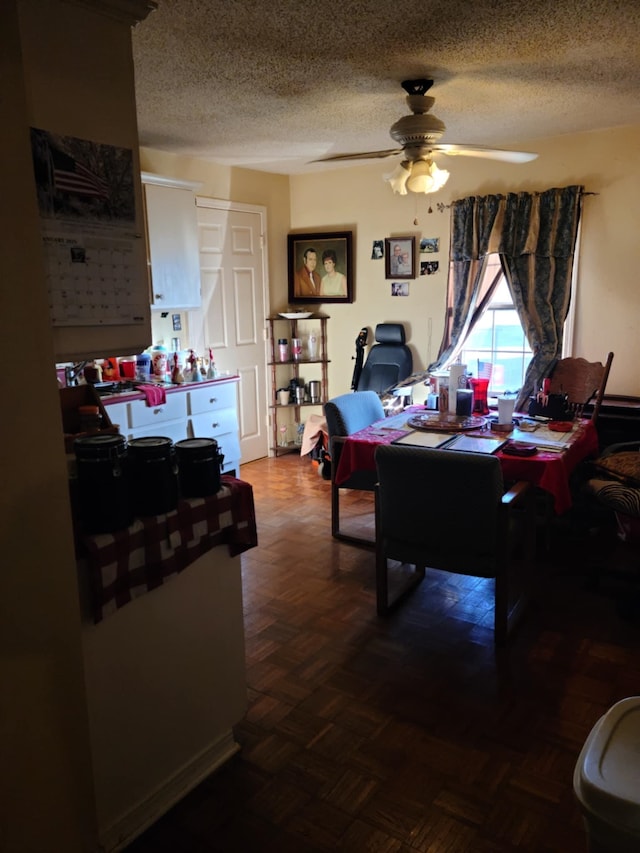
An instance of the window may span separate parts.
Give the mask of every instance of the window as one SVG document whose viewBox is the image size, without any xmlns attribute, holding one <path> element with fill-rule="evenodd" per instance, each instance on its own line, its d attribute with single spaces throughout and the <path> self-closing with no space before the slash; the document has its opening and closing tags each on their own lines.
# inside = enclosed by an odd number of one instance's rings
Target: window
<svg viewBox="0 0 640 853">
<path fill-rule="evenodd" d="M 459 353 L 459 360 L 467 366 L 467 370 L 474 376 L 478 376 L 478 360 L 491 362 L 493 367 L 489 393 L 493 395 L 508 392 L 515 392 L 522 387 L 526 369 L 532 357 L 532 353 L 513 304 L 512 298 L 497 255 L 492 255 L 488 258 L 484 275 L 490 279 L 499 279 L 489 305 L 465 341 Z"/>
</svg>

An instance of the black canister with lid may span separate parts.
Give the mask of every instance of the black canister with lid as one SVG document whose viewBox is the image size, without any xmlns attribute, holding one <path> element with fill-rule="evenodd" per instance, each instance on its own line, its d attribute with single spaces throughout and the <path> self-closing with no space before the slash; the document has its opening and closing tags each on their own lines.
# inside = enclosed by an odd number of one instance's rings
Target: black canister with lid
<svg viewBox="0 0 640 853">
<path fill-rule="evenodd" d="M 220 452 L 217 441 L 212 438 L 194 438 L 179 441 L 175 444 L 179 473 L 179 480 L 181 496 L 185 498 L 205 497 L 216 494 L 221 489 L 221 468 L 224 457 Z"/>
<path fill-rule="evenodd" d="M 90 534 L 109 533 L 129 526 L 133 520 L 133 513 L 126 476 L 127 443 L 123 435 L 102 433 L 75 439 L 74 446 L 76 460 L 78 507 L 78 515 L 83 531 Z"/>
<path fill-rule="evenodd" d="M 172 440 L 166 437 L 152 436 L 131 439 L 128 444 L 127 477 L 130 487 L 134 515 L 142 517 L 166 513 L 175 509 L 178 501 L 178 481 L 175 449 Z"/>
</svg>

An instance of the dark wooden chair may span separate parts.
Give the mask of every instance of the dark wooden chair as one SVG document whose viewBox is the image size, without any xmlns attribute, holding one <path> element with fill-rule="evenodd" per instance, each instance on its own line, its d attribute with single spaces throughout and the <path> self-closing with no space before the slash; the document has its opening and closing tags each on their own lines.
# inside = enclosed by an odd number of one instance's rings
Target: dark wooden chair
<svg viewBox="0 0 640 853">
<path fill-rule="evenodd" d="M 492 455 L 382 444 L 376 451 L 378 482 L 376 489 L 376 551 L 377 613 L 384 616 L 424 579 L 426 567 L 477 577 L 494 578 L 494 637 L 496 645 L 503 645 L 522 613 L 528 597 L 535 544 L 534 490 L 529 483 L 518 482 L 505 493 L 500 461 Z M 399 574 L 401 582 L 389 595 Z"/>
<path fill-rule="evenodd" d="M 590 420 L 597 421 L 609 374 L 614 354 L 609 352 L 605 363 L 597 362 L 589 362 L 583 358 L 570 357 L 558 360 L 554 366 L 550 375 L 550 384 L 549 393 L 566 395 L 569 408 L 574 417 L 578 418 L 585 417 L 584 409 L 593 399 L 593 408 Z"/>
</svg>

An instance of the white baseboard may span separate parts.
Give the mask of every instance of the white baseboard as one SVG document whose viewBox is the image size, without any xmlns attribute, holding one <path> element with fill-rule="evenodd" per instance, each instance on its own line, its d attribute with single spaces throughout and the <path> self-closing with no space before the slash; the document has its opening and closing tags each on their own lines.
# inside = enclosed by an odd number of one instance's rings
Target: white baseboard
<svg viewBox="0 0 640 853">
<path fill-rule="evenodd" d="M 234 739 L 233 733 L 230 729 L 220 738 L 178 771 L 148 797 L 141 801 L 109 826 L 99 828 L 99 850 L 103 853 L 114 853 L 121 850 L 149 827 L 202 781 L 240 750 L 240 747 Z"/>
</svg>

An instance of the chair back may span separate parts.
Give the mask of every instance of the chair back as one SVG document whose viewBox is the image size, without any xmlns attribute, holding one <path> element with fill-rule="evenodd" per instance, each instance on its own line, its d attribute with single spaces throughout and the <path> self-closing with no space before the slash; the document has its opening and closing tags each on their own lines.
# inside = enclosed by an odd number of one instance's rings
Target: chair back
<svg viewBox="0 0 640 853">
<path fill-rule="evenodd" d="M 405 342 L 405 332 L 403 324 L 389 323 L 381 323 L 376 326 L 375 335 L 376 344 L 371 348 L 358 380 L 357 391 L 372 390 L 379 394 L 391 389 L 398 383 L 410 375 L 413 369 L 413 359 L 411 351 Z"/>
<path fill-rule="evenodd" d="M 348 393 L 333 398 L 324 404 L 324 412 L 327 424 L 331 465 L 331 530 L 334 538 L 356 545 L 370 547 L 374 544 L 372 540 L 363 536 L 348 533 L 341 529 L 340 518 L 340 489 L 354 489 L 372 492 L 375 488 L 377 474 L 372 470 L 353 471 L 346 482 L 337 483 L 336 477 L 342 450 L 346 437 L 386 417 L 380 397 L 372 390 Z"/>
<path fill-rule="evenodd" d="M 549 393 L 566 395 L 570 410 L 577 417 L 583 417 L 585 407 L 593 398 L 594 406 L 591 419 L 596 422 L 602 402 L 614 354 L 609 351 L 605 364 L 598 362 L 589 362 L 585 359 L 571 357 L 557 360 L 551 372 Z"/>
<path fill-rule="evenodd" d="M 390 558 L 410 563 L 422 560 L 425 566 L 480 577 L 494 577 L 498 561 L 500 515 L 504 485 L 499 458 L 491 455 L 393 445 L 380 445 L 375 454 L 378 479 L 377 535 L 382 538 L 384 553 Z"/>
<path fill-rule="evenodd" d="M 336 396 L 324 404 L 324 412 L 326 419 L 329 439 L 335 436 L 348 436 L 360 430 L 385 417 L 385 412 L 379 396 L 373 391 L 359 391 Z"/>
</svg>

